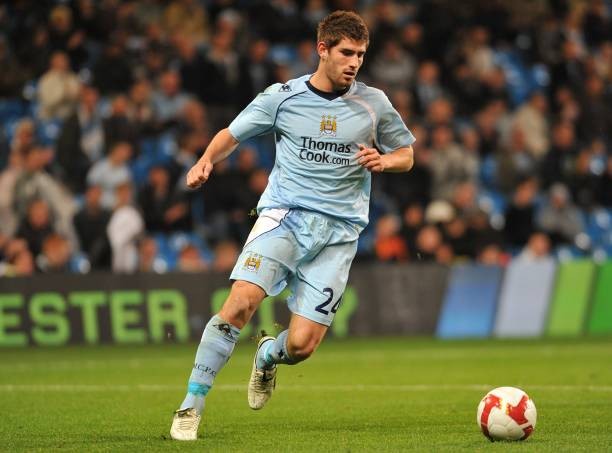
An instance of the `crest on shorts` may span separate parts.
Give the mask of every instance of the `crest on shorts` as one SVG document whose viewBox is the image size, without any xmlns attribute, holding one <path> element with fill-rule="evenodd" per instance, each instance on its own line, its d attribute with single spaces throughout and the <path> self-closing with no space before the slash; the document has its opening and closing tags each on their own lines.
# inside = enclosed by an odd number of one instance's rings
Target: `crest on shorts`
<svg viewBox="0 0 612 453">
<path fill-rule="evenodd" d="M 243 265 L 243 268 L 249 271 L 256 272 L 258 272 L 259 268 L 260 268 L 263 257 L 262 255 L 252 253 L 247 256 Z"/>
<path fill-rule="evenodd" d="M 328 115 L 322 115 L 320 125 L 320 136 L 330 136 L 335 137 L 336 135 L 337 127 L 336 116 Z"/>
</svg>

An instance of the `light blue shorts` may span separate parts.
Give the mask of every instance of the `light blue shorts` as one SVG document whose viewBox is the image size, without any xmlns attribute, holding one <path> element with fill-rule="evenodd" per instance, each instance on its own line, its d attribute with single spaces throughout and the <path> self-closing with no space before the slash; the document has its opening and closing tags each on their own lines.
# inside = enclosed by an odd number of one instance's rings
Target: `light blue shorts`
<svg viewBox="0 0 612 453">
<path fill-rule="evenodd" d="M 268 295 L 277 296 L 287 285 L 292 292 L 288 300 L 289 309 L 294 313 L 321 324 L 329 326 L 338 308 L 346 286 L 350 267 L 356 252 L 359 233 L 356 227 L 344 221 L 319 213 L 297 209 L 267 209 L 262 211 L 249 236 L 229 279 L 246 281 L 259 285 Z"/>
</svg>

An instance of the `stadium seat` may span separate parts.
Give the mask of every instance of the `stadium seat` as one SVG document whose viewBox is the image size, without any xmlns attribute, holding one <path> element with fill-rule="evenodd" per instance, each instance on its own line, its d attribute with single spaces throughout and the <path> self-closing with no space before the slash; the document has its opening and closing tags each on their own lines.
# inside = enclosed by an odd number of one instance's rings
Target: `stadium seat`
<svg viewBox="0 0 612 453">
<path fill-rule="evenodd" d="M 612 210 L 607 210 L 603 208 L 595 210 L 586 217 L 586 233 L 591 240 L 592 244 L 596 246 L 601 245 L 605 245 L 612 242 Z"/>
<path fill-rule="evenodd" d="M 15 120 L 27 114 L 26 106 L 21 100 L 17 99 L 6 99 L 4 100 L 0 100 L 0 122 L 5 125 L 7 122 Z"/>
<path fill-rule="evenodd" d="M 58 138 L 61 131 L 62 124 L 62 120 L 58 119 L 52 119 L 43 121 L 41 120 L 37 121 L 37 133 L 40 143 L 46 146 L 53 146 Z"/>
<path fill-rule="evenodd" d="M 497 186 L 496 179 L 498 163 L 496 157 L 492 154 L 490 154 L 481 161 L 479 172 L 479 178 L 480 182 L 484 188 L 489 189 L 493 189 Z"/>
</svg>

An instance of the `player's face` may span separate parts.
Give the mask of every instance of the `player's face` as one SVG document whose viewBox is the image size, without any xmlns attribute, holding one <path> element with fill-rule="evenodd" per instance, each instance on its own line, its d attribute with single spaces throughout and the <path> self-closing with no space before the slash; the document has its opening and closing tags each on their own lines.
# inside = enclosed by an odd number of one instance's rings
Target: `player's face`
<svg viewBox="0 0 612 453">
<path fill-rule="evenodd" d="M 326 75 L 332 83 L 334 90 L 341 90 L 351 85 L 355 78 L 359 69 L 363 63 L 364 56 L 366 51 L 366 43 L 352 40 L 344 37 L 338 44 L 330 49 L 326 47 L 324 43 L 320 43 L 320 53 L 322 61 L 324 65 Z"/>
</svg>

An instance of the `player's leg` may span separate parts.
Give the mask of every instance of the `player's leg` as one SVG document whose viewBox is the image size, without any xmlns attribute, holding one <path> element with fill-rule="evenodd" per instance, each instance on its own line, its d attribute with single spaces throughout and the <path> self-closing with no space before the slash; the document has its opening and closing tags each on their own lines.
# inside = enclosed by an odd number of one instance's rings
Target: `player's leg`
<svg viewBox="0 0 612 453">
<path fill-rule="evenodd" d="M 280 333 L 275 340 L 268 341 L 263 344 L 257 358 L 258 362 L 258 368 L 263 369 L 268 369 L 272 368 L 277 364 L 285 364 L 292 365 L 301 362 L 311 356 L 320 344 L 324 337 L 329 327 L 328 326 L 311 320 L 297 314 L 293 314 L 288 329 Z"/>
<path fill-rule="evenodd" d="M 350 266 L 356 250 L 356 241 L 326 246 L 315 258 L 300 264 L 292 278 L 292 296 L 288 299 L 289 307 L 293 313 L 289 328 L 279 334 L 277 338 L 265 337 L 261 340 L 256 351 L 249 389 L 249 406 L 254 409 L 261 409 L 270 398 L 274 387 L 277 364 L 295 364 L 308 358 L 320 344 L 340 305 L 342 296 L 347 283 Z M 271 379 L 265 380 L 266 375 Z"/>
<path fill-rule="evenodd" d="M 278 337 L 266 336 L 261 339 L 256 350 L 248 390 L 248 398 L 249 406 L 255 410 L 262 409 L 272 395 L 276 381 L 277 364 L 294 365 L 308 358 L 316 349 L 324 337 L 328 327 L 298 315 L 294 314 L 291 319 L 289 328 L 278 335 Z"/>
<path fill-rule="evenodd" d="M 214 378 L 229 359 L 240 334 L 240 330 L 246 325 L 259 305 L 266 295 L 264 290 L 255 284 L 244 281 L 236 281 L 232 286 L 231 291 L 220 312 L 211 318 L 205 328 L 196 353 L 195 362 L 189 379 L 187 395 L 175 415 L 171 430 L 171 437 L 177 440 L 195 440 L 197 436 L 197 429 L 204 406 L 206 396 L 213 384 Z"/>
</svg>

